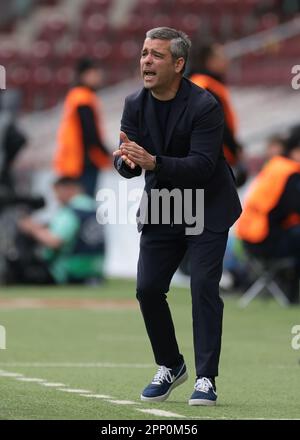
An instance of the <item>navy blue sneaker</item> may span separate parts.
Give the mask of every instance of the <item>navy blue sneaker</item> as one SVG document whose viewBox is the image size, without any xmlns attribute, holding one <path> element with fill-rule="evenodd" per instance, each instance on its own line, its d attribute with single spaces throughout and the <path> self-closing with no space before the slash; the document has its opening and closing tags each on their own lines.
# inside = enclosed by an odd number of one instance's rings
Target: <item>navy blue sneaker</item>
<svg viewBox="0 0 300 440">
<path fill-rule="evenodd" d="M 216 405 L 217 395 L 217 394 L 212 383 L 208 378 L 204 377 L 197 379 L 195 384 L 194 391 L 189 401 L 189 405 L 196 405 L 211 406 Z"/>
<path fill-rule="evenodd" d="M 164 366 L 160 366 L 157 372 L 152 381 L 144 390 L 141 395 L 141 400 L 144 401 L 161 402 L 167 399 L 173 389 L 187 380 L 188 376 L 185 363 L 183 363 L 176 368 L 171 369 Z"/>
</svg>

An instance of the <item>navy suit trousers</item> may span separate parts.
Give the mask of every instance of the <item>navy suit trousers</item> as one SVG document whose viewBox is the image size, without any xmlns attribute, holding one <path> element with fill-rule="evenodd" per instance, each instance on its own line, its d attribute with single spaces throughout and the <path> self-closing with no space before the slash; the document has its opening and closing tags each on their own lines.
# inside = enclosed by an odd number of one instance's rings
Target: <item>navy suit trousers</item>
<svg viewBox="0 0 300 440">
<path fill-rule="evenodd" d="M 182 361 L 183 357 L 178 348 L 173 321 L 167 300 L 167 295 L 172 277 L 186 252 L 188 252 L 191 268 L 192 319 L 196 374 L 208 377 L 217 376 L 221 345 L 223 309 L 223 302 L 219 295 L 219 284 L 222 273 L 222 266 L 228 235 L 228 230 L 216 233 L 205 229 L 201 235 L 185 235 L 185 228 L 180 225 L 145 225 L 141 236 L 137 283 L 137 296 L 147 331 L 152 347 L 156 363 L 170 367 L 177 365 Z M 187 325 L 190 320 L 187 316 Z"/>
</svg>

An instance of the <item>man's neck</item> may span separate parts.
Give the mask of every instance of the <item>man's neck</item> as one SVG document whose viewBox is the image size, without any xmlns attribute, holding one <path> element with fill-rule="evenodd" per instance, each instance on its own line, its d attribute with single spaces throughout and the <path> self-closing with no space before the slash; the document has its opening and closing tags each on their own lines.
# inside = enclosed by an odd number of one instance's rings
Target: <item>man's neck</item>
<svg viewBox="0 0 300 440">
<path fill-rule="evenodd" d="M 182 80 L 182 76 L 181 78 L 176 79 L 168 89 L 160 90 L 151 90 L 151 92 L 152 96 L 158 100 L 163 101 L 168 101 L 174 99 L 179 89 Z"/>
</svg>

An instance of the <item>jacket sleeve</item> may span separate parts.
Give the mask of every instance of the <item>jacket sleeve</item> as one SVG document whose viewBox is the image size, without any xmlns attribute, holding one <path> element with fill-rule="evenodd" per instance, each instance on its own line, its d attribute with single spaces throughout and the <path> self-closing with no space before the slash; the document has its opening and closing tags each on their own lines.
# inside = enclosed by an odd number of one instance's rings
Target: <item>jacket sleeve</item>
<svg viewBox="0 0 300 440">
<path fill-rule="evenodd" d="M 105 155 L 110 156 L 111 153 L 107 150 L 99 136 L 95 121 L 95 116 L 93 111 L 91 107 L 87 105 L 82 105 L 78 107 L 78 113 L 81 125 L 82 130 L 83 142 L 86 155 L 90 147 L 94 146 L 98 146 L 99 148 Z"/>
<path fill-rule="evenodd" d="M 158 179 L 167 179 L 171 181 L 174 186 L 188 186 L 203 185 L 210 179 L 213 174 L 222 149 L 224 120 L 223 112 L 219 104 L 213 99 L 209 99 L 204 111 L 199 112 L 194 121 L 191 136 L 191 144 L 189 153 L 187 157 L 180 158 L 164 156 L 160 156 L 160 167 L 156 174 Z"/>
<path fill-rule="evenodd" d="M 129 139 L 129 140 L 134 141 L 138 143 L 138 125 L 137 118 L 134 118 L 134 115 L 131 110 L 128 98 L 126 98 L 122 117 L 121 122 L 121 131 L 125 132 Z M 116 169 L 122 177 L 129 178 L 135 177 L 141 175 L 142 171 L 141 166 L 136 166 L 133 170 L 123 161 L 121 157 L 116 157 L 114 160 L 114 165 Z"/>
</svg>

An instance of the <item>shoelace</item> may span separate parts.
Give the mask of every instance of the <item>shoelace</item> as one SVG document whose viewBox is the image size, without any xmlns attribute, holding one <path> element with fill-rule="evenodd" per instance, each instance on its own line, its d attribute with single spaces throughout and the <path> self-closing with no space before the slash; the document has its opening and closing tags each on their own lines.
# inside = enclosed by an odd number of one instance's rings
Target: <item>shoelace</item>
<svg viewBox="0 0 300 440">
<path fill-rule="evenodd" d="M 212 388 L 213 388 L 213 386 L 210 380 L 204 377 L 203 378 L 197 379 L 195 386 L 195 390 L 198 391 L 206 393 L 208 393 L 209 389 Z"/>
<path fill-rule="evenodd" d="M 168 383 L 172 383 L 174 379 L 171 373 L 172 369 L 164 366 L 160 366 L 157 373 L 155 375 L 153 379 L 152 384 L 156 384 L 160 385 L 165 379 Z"/>
</svg>

